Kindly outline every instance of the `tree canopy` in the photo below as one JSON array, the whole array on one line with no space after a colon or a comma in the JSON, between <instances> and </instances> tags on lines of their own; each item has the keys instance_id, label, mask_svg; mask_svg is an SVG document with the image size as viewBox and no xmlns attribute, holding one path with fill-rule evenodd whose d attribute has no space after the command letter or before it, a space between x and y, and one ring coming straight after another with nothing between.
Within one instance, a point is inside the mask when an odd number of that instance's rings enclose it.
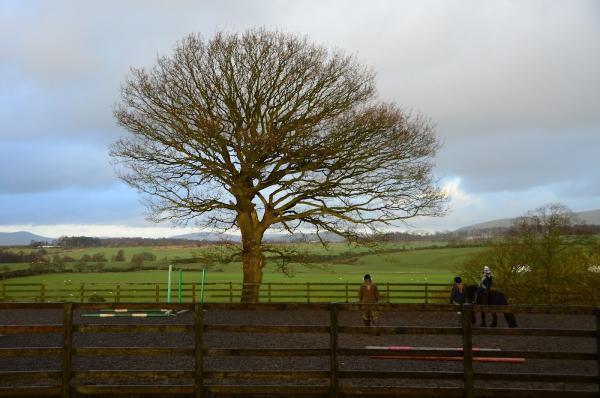
<instances>
[{"instance_id":1,"label":"tree canopy","mask_svg":"<svg viewBox=\"0 0 600 398\"><path fill-rule=\"evenodd\" d=\"M121 98L114 111L116 121L130 133L112 145L111 155L119 166L120 177L145 195L152 219L156 221L171 220L184 223L194 219L207 227L236 228L241 232L245 284L260 284L264 263L261 247L263 234L271 227L292 232L302 227L331 232L350 238L361 232L420 216L438 216L444 213L445 194L435 185L432 174L433 160L439 144L430 121L421 115L404 112L396 104L379 101L376 94L374 72L361 64L352 56L314 44L307 39L284 33L253 29L240 34L218 33L207 42L197 35L189 35L178 43L172 55L160 57L152 69L134 68L122 87Z\"/></svg>"},{"instance_id":2,"label":"tree canopy","mask_svg":"<svg viewBox=\"0 0 600 398\"><path fill-rule=\"evenodd\" d=\"M599 267L600 261L600 241L594 235L588 236L578 234L578 229L573 227L579 222L573 212L562 204L549 204L528 212L524 216L517 218L506 235L488 248L467 261L463 270L463 276L472 281L478 281L484 264L490 266L494 272L495 284L518 302L547 304L554 303L590 304L597 300L600 283Z\"/></svg>"}]
</instances>

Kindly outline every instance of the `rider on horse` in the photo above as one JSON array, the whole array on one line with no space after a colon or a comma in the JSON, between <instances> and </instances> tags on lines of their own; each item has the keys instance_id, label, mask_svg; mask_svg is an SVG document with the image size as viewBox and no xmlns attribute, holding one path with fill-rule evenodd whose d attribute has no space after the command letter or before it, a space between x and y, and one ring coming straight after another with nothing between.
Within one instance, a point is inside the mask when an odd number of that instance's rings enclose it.
<instances>
[{"instance_id":1,"label":"rider on horse","mask_svg":"<svg viewBox=\"0 0 600 398\"><path fill-rule=\"evenodd\" d=\"M488 305L488 300L490 291L492 284L492 274L491 270L489 266L484 266L483 273L480 283L478 287L475 299L475 304ZM485 316L482 312L482 326L486 326L485 323Z\"/></svg>"}]
</instances>

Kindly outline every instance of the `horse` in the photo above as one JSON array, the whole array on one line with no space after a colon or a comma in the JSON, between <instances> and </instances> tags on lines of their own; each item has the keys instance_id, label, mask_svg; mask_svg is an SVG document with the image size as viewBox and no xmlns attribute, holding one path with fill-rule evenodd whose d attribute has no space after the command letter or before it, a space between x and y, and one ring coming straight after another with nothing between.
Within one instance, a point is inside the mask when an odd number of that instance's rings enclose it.
<instances>
[{"instance_id":1,"label":"horse","mask_svg":"<svg viewBox=\"0 0 600 398\"><path fill-rule=\"evenodd\" d=\"M488 293L487 304L490 305L508 305L508 302L503 292L496 290L492 290ZM466 285L466 301L473 304L480 304L480 297L477 297L477 302L475 302L476 294L478 287L475 285ZM509 327L512 328L517 327L517 323L514 314L510 313L504 313L504 317ZM496 313L492 313L492 322L489 327L497 327L497 317ZM486 316L484 312L481 312L481 326L486 327ZM472 316L472 323L476 322L475 314L473 311Z\"/></svg>"}]
</instances>

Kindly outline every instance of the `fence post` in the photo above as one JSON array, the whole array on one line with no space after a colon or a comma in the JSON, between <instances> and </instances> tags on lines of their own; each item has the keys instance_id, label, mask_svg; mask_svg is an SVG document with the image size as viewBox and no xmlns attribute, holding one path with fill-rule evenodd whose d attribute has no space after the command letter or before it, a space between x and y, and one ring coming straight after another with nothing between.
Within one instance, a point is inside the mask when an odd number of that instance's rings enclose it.
<instances>
[{"instance_id":1,"label":"fence post","mask_svg":"<svg viewBox=\"0 0 600 398\"><path fill-rule=\"evenodd\" d=\"M62 363L62 398L68 398L70 395L71 362L72 344L72 303L63 303L63 335L62 356L63 354Z\"/></svg>"},{"instance_id":2,"label":"fence post","mask_svg":"<svg viewBox=\"0 0 600 398\"><path fill-rule=\"evenodd\" d=\"M117 284L116 287L116 295L115 299L116 303L120 303L120 299L121 291L120 284Z\"/></svg>"},{"instance_id":3,"label":"fence post","mask_svg":"<svg viewBox=\"0 0 600 398\"><path fill-rule=\"evenodd\" d=\"M160 285L157 283L155 286L155 297L156 303L159 303L160 301Z\"/></svg>"},{"instance_id":4,"label":"fence post","mask_svg":"<svg viewBox=\"0 0 600 398\"><path fill-rule=\"evenodd\" d=\"M201 398L203 395L203 326L203 305L198 303L194 305L195 321L195 341L194 345L195 349L195 375L194 379L195 391L195 398Z\"/></svg>"},{"instance_id":5,"label":"fence post","mask_svg":"<svg viewBox=\"0 0 600 398\"><path fill-rule=\"evenodd\" d=\"M424 289L425 300L425 304L428 304L428 284L425 284Z\"/></svg>"},{"instance_id":6,"label":"fence post","mask_svg":"<svg viewBox=\"0 0 600 398\"><path fill-rule=\"evenodd\" d=\"M464 383L464 398L475 398L474 389L474 380L472 344L471 316L473 309L472 304L462 304L462 320L463 342L463 361Z\"/></svg>"},{"instance_id":7,"label":"fence post","mask_svg":"<svg viewBox=\"0 0 600 398\"><path fill-rule=\"evenodd\" d=\"M1 289L1 296L2 300L5 300L6 298L6 287L5 283L0 283Z\"/></svg>"},{"instance_id":8,"label":"fence post","mask_svg":"<svg viewBox=\"0 0 600 398\"><path fill-rule=\"evenodd\" d=\"M192 298L192 303L195 303L196 301L196 283L192 283L192 294L191 292Z\"/></svg>"},{"instance_id":9,"label":"fence post","mask_svg":"<svg viewBox=\"0 0 600 398\"><path fill-rule=\"evenodd\" d=\"M307 282L306 285L306 291L307 303L310 303L310 282Z\"/></svg>"},{"instance_id":10,"label":"fence post","mask_svg":"<svg viewBox=\"0 0 600 398\"><path fill-rule=\"evenodd\" d=\"M595 309L596 327L596 346L597 366L597 375L598 387L600 390L600 307L596 307Z\"/></svg>"},{"instance_id":11,"label":"fence post","mask_svg":"<svg viewBox=\"0 0 600 398\"><path fill-rule=\"evenodd\" d=\"M82 304L85 300L85 283L82 282L80 285L80 290L79 294L80 300L79 300Z\"/></svg>"},{"instance_id":12,"label":"fence post","mask_svg":"<svg viewBox=\"0 0 600 398\"><path fill-rule=\"evenodd\" d=\"M46 289L45 285L43 282L40 287L40 302L44 302L45 301Z\"/></svg>"},{"instance_id":13,"label":"fence post","mask_svg":"<svg viewBox=\"0 0 600 398\"><path fill-rule=\"evenodd\" d=\"M268 302L271 303L272 299L271 282L269 282L268 285Z\"/></svg>"},{"instance_id":14,"label":"fence post","mask_svg":"<svg viewBox=\"0 0 600 398\"><path fill-rule=\"evenodd\" d=\"M337 303L330 303L329 307L330 315L330 397L334 398L338 396L338 364L337 360L338 340L338 322Z\"/></svg>"},{"instance_id":15,"label":"fence post","mask_svg":"<svg viewBox=\"0 0 600 398\"><path fill-rule=\"evenodd\" d=\"M233 293L232 282L229 282L229 302L232 303L233 301ZM243 287L242 288L243 290Z\"/></svg>"},{"instance_id":16,"label":"fence post","mask_svg":"<svg viewBox=\"0 0 600 398\"><path fill-rule=\"evenodd\" d=\"M387 282L386 293L387 299L387 303L389 304L391 299L390 296L390 286L389 282Z\"/></svg>"},{"instance_id":17,"label":"fence post","mask_svg":"<svg viewBox=\"0 0 600 398\"><path fill-rule=\"evenodd\" d=\"M348 283L346 280L345 287L345 302L348 303L349 303L349 288Z\"/></svg>"}]
</instances>

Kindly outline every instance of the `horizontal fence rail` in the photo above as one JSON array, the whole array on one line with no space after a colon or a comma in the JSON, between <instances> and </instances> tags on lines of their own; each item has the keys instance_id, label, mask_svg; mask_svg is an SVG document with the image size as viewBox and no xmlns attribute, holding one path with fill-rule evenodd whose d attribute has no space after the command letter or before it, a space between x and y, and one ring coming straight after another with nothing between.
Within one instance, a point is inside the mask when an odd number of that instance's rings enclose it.
<instances>
[{"instance_id":1,"label":"horizontal fence rail","mask_svg":"<svg viewBox=\"0 0 600 398\"><path fill-rule=\"evenodd\" d=\"M19 357L37 356L60 358L61 369L31 370L0 370L0 380L14 382L12 386L0 385L0 396L59 396L64 397L92 395L99 396L129 395L141 396L275 396L356 397L364 396L395 397L597 397L600 392L600 308L560 306L530 306L510 305L501 310L518 314L580 315L594 318L595 326L589 329L561 328L472 328L470 320L472 312L500 309L492 306L425 304L380 304L371 307L390 313L421 312L454 313L460 308L461 326L354 326L340 323L342 312L355 311L365 307L354 304L336 303L280 303L238 304L222 303L171 304L172 309L193 314L193 322L189 324L146 324L140 323L114 324L112 319L105 319L105 323L84 324L89 318L78 317L82 312L124 308L113 304L88 304L0 303L0 311L47 309L62 311L62 323L42 325L0 324L0 335L24 335L48 333L62 336L60 347L0 347L0 363ZM551 346L543 351L516 349L509 350L473 348L473 337L483 335L520 337L537 336L584 338L595 342L595 352L563 352ZM205 337L207 333L240 335L310 333L328 337L328 347L287 348L269 347L206 347ZM327 313L329 321L326 325L220 323L206 322L204 314L211 311L318 311ZM340 336L358 335L385 335L459 336L463 342L461 348L421 347L417 350L399 349L384 352L378 347L354 348L340 345ZM303 357L328 358L329 368L307 370L213 370L204 368L207 358L239 358L244 357ZM596 366L597 374L505 372L474 370L473 363L487 358L501 361L517 358L562 361L587 361ZM95 347L74 345L74 335L82 336L115 333L139 334L156 333L193 334L192 346L170 346L168 339L162 347L112 346ZM192 359L193 367L185 369L145 370L125 369L77 369L72 365L78 358L128 357L150 358L154 356L181 356ZM392 358L449 360L462 363L462 371L422 370L389 370L381 371L340 369L341 358L373 358L377 356ZM385 386L385 379L452 380L462 383L462 387L417 387ZM561 389L527 389L510 387L513 382L563 383ZM506 380L506 388L477 387L477 382ZM148 307L148 303L129 303L126 309L141 310ZM376 386L362 387L363 380L380 380ZM586 385L594 388L581 389L570 388L569 385ZM360 380L359 385L348 385L345 380ZM314 385L296 384L301 381L318 381Z\"/></svg>"}]
</instances>

